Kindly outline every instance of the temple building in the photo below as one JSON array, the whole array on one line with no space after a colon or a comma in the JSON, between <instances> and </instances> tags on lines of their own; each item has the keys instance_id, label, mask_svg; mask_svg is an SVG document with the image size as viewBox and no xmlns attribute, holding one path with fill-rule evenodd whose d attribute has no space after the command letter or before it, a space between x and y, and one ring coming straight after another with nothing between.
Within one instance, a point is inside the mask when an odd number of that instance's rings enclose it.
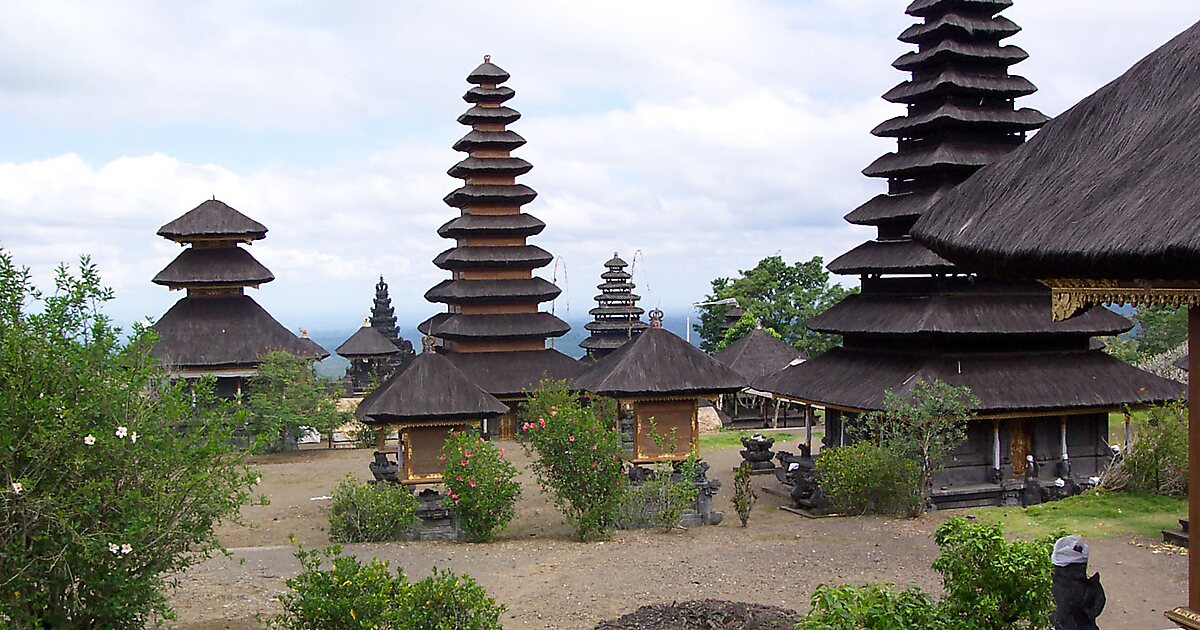
<instances>
[{"instance_id":1,"label":"temple building","mask_svg":"<svg viewBox=\"0 0 1200 630\"><path fill-rule=\"evenodd\" d=\"M520 113L505 105L516 93L504 85L510 75L485 57L484 63L471 72L466 81L475 85L462 98L472 105L457 121L472 128L453 148L468 155L447 172L465 183L444 198L446 204L459 210L460 215L439 228L438 234L454 241L454 246L438 255L433 262L452 276L424 294L429 301L446 305L446 310L419 325L420 332L438 339L438 351L488 393L507 403L521 400L546 376L570 380L581 368L575 360L545 345L548 339L567 334L570 325L552 314L540 311L539 305L557 297L561 289L532 272L550 264L554 256L526 240L544 230L545 223L523 211L523 206L533 201L537 192L515 179L531 170L532 164L510 153L526 143L521 136L506 127L520 118ZM501 435L512 429L511 414L501 420Z\"/></svg>"},{"instance_id":2,"label":"temple building","mask_svg":"<svg viewBox=\"0 0 1200 630\"><path fill-rule=\"evenodd\" d=\"M154 277L152 282L187 293L152 326L160 338L151 352L174 374L182 378L217 377L217 395L232 396L240 393L245 379L255 374L262 355L273 350L282 350L305 358L320 359L329 355L311 340L302 340L283 326L245 293L246 286L255 288L274 279L274 275L241 246L265 238L267 227L213 198L158 229L158 235L187 247L171 263Z\"/></svg>"},{"instance_id":3,"label":"temple building","mask_svg":"<svg viewBox=\"0 0 1200 630\"><path fill-rule=\"evenodd\" d=\"M614 252L613 258L605 263L606 271L601 274L602 283L596 286L601 292L594 298L598 306L588 311L595 319L584 326L591 334L579 344L587 353L587 358L594 360L602 358L645 330L649 326L640 319L644 311L636 305L640 297L632 292L636 285L631 281L632 275L624 269L629 265Z\"/></svg>"},{"instance_id":4,"label":"temple building","mask_svg":"<svg viewBox=\"0 0 1200 630\"><path fill-rule=\"evenodd\" d=\"M390 370L400 369L407 364L416 356L412 342L400 336L397 321L390 297L387 283L381 275L376 287L369 321L370 326L395 345L398 351L389 358L387 366Z\"/></svg>"},{"instance_id":5,"label":"temple building","mask_svg":"<svg viewBox=\"0 0 1200 630\"><path fill-rule=\"evenodd\" d=\"M1119 334L1131 328L1132 322L1100 306L1068 321L1056 322L1050 315L1050 290L1036 282L994 281L964 271L914 240L909 231L925 209L977 171L1022 145L1027 133L1041 127L1049 118L1032 109L1015 107L1015 99L1037 91L1031 82L1008 71L1028 56L1021 48L1000 43L1021 29L999 14L1012 0L915 0L906 13L923 21L904 31L899 40L917 46L892 64L912 77L884 95L885 100L907 106L907 112L874 128L873 135L897 139L898 148L865 168L864 175L888 180L888 190L846 215L847 222L876 228L876 237L829 263L831 272L860 277L861 289L807 324L815 332L842 335L842 346L755 383L755 387L792 401L826 407L826 446L844 444L858 414L883 408L885 391L904 394L920 381L941 380L956 386L968 386L981 402L965 442L935 482L933 499L942 506L984 504L1011 499L1011 488L1029 474L1048 484L1058 478L1085 478L1099 474L1111 456L1106 444L1109 411L1171 397L1179 391L1169 383L1088 346L1092 337Z\"/></svg>"},{"instance_id":6,"label":"temple building","mask_svg":"<svg viewBox=\"0 0 1200 630\"><path fill-rule=\"evenodd\" d=\"M363 392L381 383L391 373L393 365L390 360L401 352L392 341L372 326L370 318L366 318L361 327L336 349L336 353L349 361L347 375L353 392Z\"/></svg>"}]
</instances>

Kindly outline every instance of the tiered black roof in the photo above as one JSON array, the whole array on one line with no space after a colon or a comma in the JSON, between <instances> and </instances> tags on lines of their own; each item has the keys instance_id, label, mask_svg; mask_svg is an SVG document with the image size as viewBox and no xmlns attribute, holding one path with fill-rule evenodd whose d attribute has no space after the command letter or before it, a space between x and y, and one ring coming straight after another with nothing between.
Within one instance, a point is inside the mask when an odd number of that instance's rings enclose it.
<instances>
[{"instance_id":1,"label":"tiered black roof","mask_svg":"<svg viewBox=\"0 0 1200 630\"><path fill-rule=\"evenodd\" d=\"M590 357L601 358L616 349L647 328L647 324L640 320L644 310L636 305L640 297L632 292L636 285L631 282L632 275L625 270L629 265L614 252L613 258L605 263L606 270L601 276L603 282L596 287L602 292L594 298L599 306L588 311L595 319L584 326L592 334L580 343L580 347L585 349Z\"/></svg>"},{"instance_id":2,"label":"tiered black roof","mask_svg":"<svg viewBox=\"0 0 1200 630\"><path fill-rule=\"evenodd\" d=\"M748 385L747 379L667 330L657 327L649 327L633 340L598 361L586 372L575 381L576 386L584 390L607 396L622 397L688 395L709 395L739 391Z\"/></svg>"},{"instance_id":3,"label":"tiered black roof","mask_svg":"<svg viewBox=\"0 0 1200 630\"><path fill-rule=\"evenodd\" d=\"M467 81L476 85L463 98L474 105L457 119L472 129L453 146L469 155L449 169L450 176L464 180L464 185L447 195L444 201L462 213L438 229L439 236L456 240L455 246L439 254L433 262L454 275L426 292L427 300L447 304L447 312L430 318L418 327L424 333L447 341L452 352L456 341L488 341L556 337L569 332L569 326L558 317L537 311L538 304L556 298L561 291L549 281L533 276L533 271L551 264L554 256L539 247L525 243L525 238L540 233L546 225L536 218L521 211L522 206L534 200L537 193L529 187L515 182L515 178L528 172L533 167L523 159L508 154L526 143L520 135L504 128L520 118L519 112L502 104L515 96L512 89L501 86L510 76L485 57L485 62L469 74ZM490 314L461 314L464 304ZM494 315L487 307L498 306Z\"/></svg>"},{"instance_id":4,"label":"tiered black roof","mask_svg":"<svg viewBox=\"0 0 1200 630\"><path fill-rule=\"evenodd\" d=\"M389 340L394 342L399 337L397 321L390 297L387 283L381 274L379 281L375 287L375 293L369 322L370 327Z\"/></svg>"},{"instance_id":5,"label":"tiered black roof","mask_svg":"<svg viewBox=\"0 0 1200 630\"><path fill-rule=\"evenodd\" d=\"M275 320L253 300L242 294L245 286L255 287L274 279L273 274L238 245L264 238L268 228L222 202L211 199L158 229L159 236L190 246L153 278L153 282L174 289L187 289L188 295L171 308L154 327L160 338L153 352L168 365L180 370L198 370L235 367L254 368L263 353L273 350L282 350L307 358L322 358L329 354L312 341L299 339Z\"/></svg>"},{"instance_id":6,"label":"tiered black roof","mask_svg":"<svg viewBox=\"0 0 1200 630\"><path fill-rule=\"evenodd\" d=\"M829 263L831 272L862 276L862 289L807 323L810 330L842 336L844 346L755 382L755 387L804 401L862 411L882 408L884 390L903 392L919 380L942 379L953 384L970 386L982 401L981 412L1109 407L1169 397L1176 391L1167 382L1126 365L1089 346L1092 336L1119 334L1133 326L1128 320L1101 307L1067 322L1053 322L1049 290L1039 285L991 281L974 277L911 237L910 230L931 204L945 204L955 187L980 169L1020 147L1026 133L1042 126L1049 119L1035 110L1015 107L1013 99L1037 91L1029 81L1009 74L1009 68L1028 56L1021 49L1001 43L1021 29L998 13L1011 4L1010 0L915 0L906 12L924 21L905 30L900 39L919 48L900 57L893 66L912 73L912 78L886 94L884 99L908 105L906 113L874 128L873 135L897 139L898 149L874 161L863 174L888 179L888 190L845 216L848 222L876 227L879 235ZM1029 222L1009 224L1009 231L1026 230Z\"/></svg>"},{"instance_id":7,"label":"tiered black roof","mask_svg":"<svg viewBox=\"0 0 1200 630\"><path fill-rule=\"evenodd\" d=\"M391 340L387 338L371 325L369 319L361 327L335 350L338 355L348 358L386 357L401 352Z\"/></svg>"}]
</instances>

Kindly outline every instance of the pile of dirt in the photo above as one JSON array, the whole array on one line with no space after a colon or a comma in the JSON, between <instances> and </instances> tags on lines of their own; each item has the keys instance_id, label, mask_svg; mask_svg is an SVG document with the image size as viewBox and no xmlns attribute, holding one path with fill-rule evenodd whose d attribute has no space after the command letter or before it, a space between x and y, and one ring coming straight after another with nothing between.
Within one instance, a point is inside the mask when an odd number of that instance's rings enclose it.
<instances>
[{"instance_id":1,"label":"pile of dirt","mask_svg":"<svg viewBox=\"0 0 1200 630\"><path fill-rule=\"evenodd\" d=\"M648 605L614 620L603 621L596 626L596 630L765 630L791 627L800 621L801 617L797 612L773 606L709 599L679 603Z\"/></svg>"}]
</instances>

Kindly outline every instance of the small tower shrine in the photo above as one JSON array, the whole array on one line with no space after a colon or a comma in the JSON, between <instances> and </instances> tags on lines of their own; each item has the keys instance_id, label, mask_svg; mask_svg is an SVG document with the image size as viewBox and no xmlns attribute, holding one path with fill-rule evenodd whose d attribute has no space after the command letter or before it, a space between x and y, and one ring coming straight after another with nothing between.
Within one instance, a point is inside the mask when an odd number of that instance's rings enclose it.
<instances>
[{"instance_id":1,"label":"small tower shrine","mask_svg":"<svg viewBox=\"0 0 1200 630\"><path fill-rule=\"evenodd\" d=\"M586 357L596 360L604 357L646 329L648 325L640 320L644 310L636 305L640 297L632 292L636 285L631 281L632 275L624 269L629 265L616 254L605 264L606 271L601 274L602 283L597 286L601 293L594 298L598 306L588 311L595 319L584 326L592 334L578 345L588 352Z\"/></svg>"},{"instance_id":2,"label":"small tower shrine","mask_svg":"<svg viewBox=\"0 0 1200 630\"><path fill-rule=\"evenodd\" d=\"M265 238L267 228L222 202L212 198L159 229L158 235L186 246L176 259L154 277L153 282L186 293L153 327L160 338L151 352L181 378L217 377L217 395L232 396L240 393L244 379L254 375L262 355L273 350L282 350L306 358L318 359L329 354L311 341L305 343L278 322L244 292L246 287L256 288L275 279L274 275L241 246Z\"/></svg>"},{"instance_id":3,"label":"small tower shrine","mask_svg":"<svg viewBox=\"0 0 1200 630\"><path fill-rule=\"evenodd\" d=\"M336 349L337 354L347 359L350 365L347 374L354 392L363 392L373 385L381 383L390 373L390 360L402 351L377 329L373 327L370 318L365 318L361 328Z\"/></svg>"},{"instance_id":4,"label":"small tower shrine","mask_svg":"<svg viewBox=\"0 0 1200 630\"><path fill-rule=\"evenodd\" d=\"M400 336L396 318L387 283L381 274L379 281L376 285L370 319L370 326L395 345L399 352L390 357L388 364L389 369L396 369L404 366L416 356L412 343Z\"/></svg>"},{"instance_id":5,"label":"small tower shrine","mask_svg":"<svg viewBox=\"0 0 1200 630\"><path fill-rule=\"evenodd\" d=\"M546 224L523 211L523 206L533 201L537 192L515 180L532 169L531 163L510 154L526 141L506 127L520 118L519 112L505 105L516 93L503 85L510 75L486 58L466 79L474 86L462 98L472 105L457 121L472 129L455 144L453 149L469 154L447 172L465 183L445 197L445 203L458 210L460 215L439 228L438 234L454 241L454 246L438 255L433 263L451 275L424 295L429 301L446 305L446 311L423 322L418 330L439 340L438 351L487 392L508 403L522 400L545 376L570 380L580 369L576 361L546 346L546 340L567 333L570 326L553 314L539 311L539 305L558 296L561 289L532 272L550 265L554 256L526 240L544 230ZM513 424L510 416L501 426L501 435L510 432Z\"/></svg>"}]
</instances>

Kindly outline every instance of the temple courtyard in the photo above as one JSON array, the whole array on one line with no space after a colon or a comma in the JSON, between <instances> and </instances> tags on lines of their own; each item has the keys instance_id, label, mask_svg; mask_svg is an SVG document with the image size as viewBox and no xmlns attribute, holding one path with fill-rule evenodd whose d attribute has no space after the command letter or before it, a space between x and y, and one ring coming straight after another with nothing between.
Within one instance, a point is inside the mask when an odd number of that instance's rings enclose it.
<instances>
[{"instance_id":1,"label":"temple courtyard","mask_svg":"<svg viewBox=\"0 0 1200 630\"><path fill-rule=\"evenodd\" d=\"M861 517L811 519L779 509L787 499L761 491L748 528L741 528L731 505L733 468L741 459L737 447L703 448L704 459L713 465L709 475L723 482L715 503L726 515L721 525L668 532L649 530L619 532L605 543L579 543L526 471L528 460L517 443L500 443L522 471L523 492L517 517L496 543L484 544L421 542L346 545L348 551L364 558L374 556L403 568L410 577L421 578L435 566L474 576L508 610L503 619L505 628L589 628L648 604L710 598L758 603L805 611L812 591L821 583L853 583L882 580L902 585L916 584L937 593L939 580L930 564L938 552L931 535L942 521L952 515L985 515L982 509L933 512L914 520ZM256 615L271 615L279 610L273 598L286 589L285 580L299 571L288 536L310 547L328 545L326 505L336 483L348 474L367 481L370 450L321 449L257 457L255 461L264 478L260 490L270 498L270 505L245 508L245 525L224 524L218 534L232 556L212 558L183 574L172 600L179 617L176 627L189 629L260 628ZM1105 628L1166 628L1163 611L1177 605L1186 591L1187 558L1149 538L1118 536L1092 540L1091 570L1101 572L1109 602L1098 622ZM773 476L755 477L756 487L777 486ZM795 451L790 440L775 448Z\"/></svg>"}]
</instances>

